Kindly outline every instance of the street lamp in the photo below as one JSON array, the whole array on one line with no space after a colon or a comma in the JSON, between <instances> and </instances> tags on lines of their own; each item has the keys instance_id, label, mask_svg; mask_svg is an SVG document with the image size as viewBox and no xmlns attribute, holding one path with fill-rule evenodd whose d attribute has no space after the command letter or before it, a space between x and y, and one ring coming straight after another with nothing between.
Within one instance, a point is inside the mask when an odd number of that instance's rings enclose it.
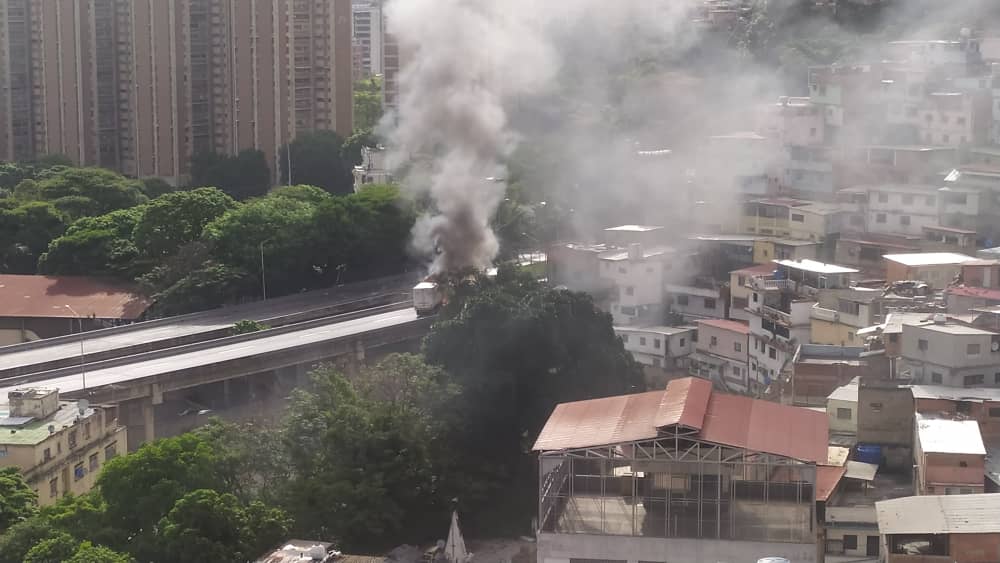
<instances>
[{"instance_id":1,"label":"street lamp","mask_svg":"<svg viewBox=\"0 0 1000 563\"><path fill-rule=\"evenodd\" d=\"M263 300L266 301L267 297L266 284L265 263L264 258L264 244L271 242L270 238L259 243L260 254L260 258L261 280Z\"/></svg>"},{"instance_id":2,"label":"street lamp","mask_svg":"<svg viewBox=\"0 0 1000 563\"><path fill-rule=\"evenodd\" d=\"M83 317L74 309L69 305L65 303L64 307L71 311L78 320L80 333L80 365L83 388L84 392L86 389L85 359L84 346L84 333L82 321L83 321Z\"/></svg>"}]
</instances>

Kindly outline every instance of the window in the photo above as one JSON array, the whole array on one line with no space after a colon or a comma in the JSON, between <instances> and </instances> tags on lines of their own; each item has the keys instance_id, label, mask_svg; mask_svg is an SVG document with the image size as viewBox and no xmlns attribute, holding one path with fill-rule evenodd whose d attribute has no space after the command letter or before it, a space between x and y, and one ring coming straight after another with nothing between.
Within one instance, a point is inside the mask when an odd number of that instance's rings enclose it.
<instances>
[{"instance_id":1,"label":"window","mask_svg":"<svg viewBox=\"0 0 1000 563\"><path fill-rule=\"evenodd\" d=\"M631 306L623 306L621 307L620 308L620 312L624 315L631 316L635 316L636 312L636 308Z\"/></svg>"},{"instance_id":2,"label":"window","mask_svg":"<svg viewBox=\"0 0 1000 563\"><path fill-rule=\"evenodd\" d=\"M963 385L967 387L975 385L982 385L984 382L984 375L980 374L975 374L963 377Z\"/></svg>"},{"instance_id":3,"label":"window","mask_svg":"<svg viewBox=\"0 0 1000 563\"><path fill-rule=\"evenodd\" d=\"M889 198L887 193L877 193L877 199L879 203L888 203Z\"/></svg>"},{"instance_id":4,"label":"window","mask_svg":"<svg viewBox=\"0 0 1000 563\"><path fill-rule=\"evenodd\" d=\"M78 430L74 429L69 432L68 439L69 449L73 449L77 447L77 431Z\"/></svg>"},{"instance_id":5,"label":"window","mask_svg":"<svg viewBox=\"0 0 1000 563\"><path fill-rule=\"evenodd\" d=\"M847 334L847 340L850 342L854 342L855 336L854 332L850 332L850 330Z\"/></svg>"},{"instance_id":6,"label":"window","mask_svg":"<svg viewBox=\"0 0 1000 563\"><path fill-rule=\"evenodd\" d=\"M774 347L770 347L769 350L769 357L772 359L776 359L776 350Z\"/></svg>"},{"instance_id":7,"label":"window","mask_svg":"<svg viewBox=\"0 0 1000 563\"><path fill-rule=\"evenodd\" d=\"M653 362L654 367L661 367L662 365L661 359L659 358L655 358L654 357Z\"/></svg>"},{"instance_id":8,"label":"window","mask_svg":"<svg viewBox=\"0 0 1000 563\"><path fill-rule=\"evenodd\" d=\"M876 213L876 223L882 224L886 223L886 214L882 213L878 213L877 215Z\"/></svg>"},{"instance_id":9,"label":"window","mask_svg":"<svg viewBox=\"0 0 1000 563\"><path fill-rule=\"evenodd\" d=\"M942 373L932 372L931 377L931 379L932 383L937 384L941 384L942 382Z\"/></svg>"},{"instance_id":10,"label":"window","mask_svg":"<svg viewBox=\"0 0 1000 563\"><path fill-rule=\"evenodd\" d=\"M624 343L628 343L629 341L629 336L628 334L625 334L621 335L622 340Z\"/></svg>"},{"instance_id":11,"label":"window","mask_svg":"<svg viewBox=\"0 0 1000 563\"><path fill-rule=\"evenodd\" d=\"M716 299L707 297L705 298L704 299L704 308L709 309L713 309L713 311L716 307Z\"/></svg>"},{"instance_id":12,"label":"window","mask_svg":"<svg viewBox=\"0 0 1000 563\"><path fill-rule=\"evenodd\" d=\"M881 412L884 405L880 402L872 402L869 406L873 412Z\"/></svg>"},{"instance_id":13,"label":"window","mask_svg":"<svg viewBox=\"0 0 1000 563\"><path fill-rule=\"evenodd\" d=\"M973 344L967 344L967 355L979 355L981 350L981 345L977 343Z\"/></svg>"},{"instance_id":14,"label":"window","mask_svg":"<svg viewBox=\"0 0 1000 563\"><path fill-rule=\"evenodd\" d=\"M853 535L845 534L843 537L843 544L845 550L857 550L857 535Z\"/></svg>"},{"instance_id":15,"label":"window","mask_svg":"<svg viewBox=\"0 0 1000 563\"><path fill-rule=\"evenodd\" d=\"M646 338L644 337L640 337L639 342L640 346L645 346L646 344Z\"/></svg>"},{"instance_id":16,"label":"window","mask_svg":"<svg viewBox=\"0 0 1000 563\"><path fill-rule=\"evenodd\" d=\"M864 224L864 219L862 216L858 215L853 215L851 216L850 217L850 224L853 226L860 226Z\"/></svg>"},{"instance_id":17,"label":"window","mask_svg":"<svg viewBox=\"0 0 1000 563\"><path fill-rule=\"evenodd\" d=\"M86 474L83 461L75 464L73 472L74 477L74 481L78 481L82 479Z\"/></svg>"},{"instance_id":18,"label":"window","mask_svg":"<svg viewBox=\"0 0 1000 563\"><path fill-rule=\"evenodd\" d=\"M837 408L837 419L842 420L852 420L852 413L851 409L847 408Z\"/></svg>"},{"instance_id":19,"label":"window","mask_svg":"<svg viewBox=\"0 0 1000 563\"><path fill-rule=\"evenodd\" d=\"M758 293L754 292L753 295L753 302L756 303L759 301Z\"/></svg>"},{"instance_id":20,"label":"window","mask_svg":"<svg viewBox=\"0 0 1000 563\"><path fill-rule=\"evenodd\" d=\"M905 216L900 216L899 221L901 226L908 226L911 224L911 220L910 216L907 216L903 215Z\"/></svg>"},{"instance_id":21,"label":"window","mask_svg":"<svg viewBox=\"0 0 1000 563\"><path fill-rule=\"evenodd\" d=\"M795 213L791 214L791 220L795 222L804 222L804 215L800 214L793 214Z\"/></svg>"},{"instance_id":22,"label":"window","mask_svg":"<svg viewBox=\"0 0 1000 563\"><path fill-rule=\"evenodd\" d=\"M634 288L633 286L629 286L625 288L625 291L626 295L631 296L635 295L634 294Z\"/></svg>"},{"instance_id":23,"label":"window","mask_svg":"<svg viewBox=\"0 0 1000 563\"><path fill-rule=\"evenodd\" d=\"M91 437L91 424L89 421L84 423L84 439L88 441Z\"/></svg>"},{"instance_id":24,"label":"window","mask_svg":"<svg viewBox=\"0 0 1000 563\"><path fill-rule=\"evenodd\" d=\"M994 374L994 384L1000 384L1000 372Z\"/></svg>"},{"instance_id":25,"label":"window","mask_svg":"<svg viewBox=\"0 0 1000 563\"><path fill-rule=\"evenodd\" d=\"M659 338L655 338L653 342L654 342L654 348L656 349L660 349L661 347L661 341Z\"/></svg>"},{"instance_id":26,"label":"window","mask_svg":"<svg viewBox=\"0 0 1000 563\"><path fill-rule=\"evenodd\" d=\"M890 343L894 343L898 342L898 334L896 333L893 333L889 334L889 341Z\"/></svg>"},{"instance_id":27,"label":"window","mask_svg":"<svg viewBox=\"0 0 1000 563\"><path fill-rule=\"evenodd\" d=\"M50 498L55 498L58 494L58 476L49 481L49 492Z\"/></svg>"},{"instance_id":28,"label":"window","mask_svg":"<svg viewBox=\"0 0 1000 563\"><path fill-rule=\"evenodd\" d=\"M675 297L675 303L678 305L683 306L687 306L689 302L688 296L686 295L678 295L676 296Z\"/></svg>"},{"instance_id":29,"label":"window","mask_svg":"<svg viewBox=\"0 0 1000 563\"><path fill-rule=\"evenodd\" d=\"M993 407L988 409L988 413L989 417L998 418L1000 418L1000 408L996 407Z\"/></svg>"},{"instance_id":30,"label":"window","mask_svg":"<svg viewBox=\"0 0 1000 563\"><path fill-rule=\"evenodd\" d=\"M46 462L52 459L51 451L50 448L45 448L43 452L43 462Z\"/></svg>"},{"instance_id":31,"label":"window","mask_svg":"<svg viewBox=\"0 0 1000 563\"><path fill-rule=\"evenodd\" d=\"M742 352L742 346L740 342L735 342L734 345L734 351L737 352Z\"/></svg>"},{"instance_id":32,"label":"window","mask_svg":"<svg viewBox=\"0 0 1000 563\"><path fill-rule=\"evenodd\" d=\"M105 447L105 462L117 456L117 442L113 442Z\"/></svg>"},{"instance_id":33,"label":"window","mask_svg":"<svg viewBox=\"0 0 1000 563\"><path fill-rule=\"evenodd\" d=\"M718 343L717 338L716 336L711 336L710 339L710 346L715 347L713 346L717 346Z\"/></svg>"},{"instance_id":34,"label":"window","mask_svg":"<svg viewBox=\"0 0 1000 563\"><path fill-rule=\"evenodd\" d=\"M929 347L928 341L925 339L918 339L918 349L922 351L927 351Z\"/></svg>"},{"instance_id":35,"label":"window","mask_svg":"<svg viewBox=\"0 0 1000 563\"><path fill-rule=\"evenodd\" d=\"M905 205L912 205L914 202L914 196L911 194L907 194L902 196L902 203Z\"/></svg>"},{"instance_id":36,"label":"window","mask_svg":"<svg viewBox=\"0 0 1000 563\"><path fill-rule=\"evenodd\" d=\"M817 128L813 127L814 128L810 128L810 135L811 137L815 137L817 134Z\"/></svg>"},{"instance_id":37,"label":"window","mask_svg":"<svg viewBox=\"0 0 1000 563\"><path fill-rule=\"evenodd\" d=\"M686 339L682 337L679 340L679 346L683 348L684 347L686 343Z\"/></svg>"},{"instance_id":38,"label":"window","mask_svg":"<svg viewBox=\"0 0 1000 563\"><path fill-rule=\"evenodd\" d=\"M89 460L89 471L93 472L97 471L99 467L99 458L97 453L90 455Z\"/></svg>"},{"instance_id":39,"label":"window","mask_svg":"<svg viewBox=\"0 0 1000 563\"><path fill-rule=\"evenodd\" d=\"M838 299L838 311L843 313L856 316L859 315L860 309L860 304L856 302L851 301L844 299Z\"/></svg>"},{"instance_id":40,"label":"window","mask_svg":"<svg viewBox=\"0 0 1000 563\"><path fill-rule=\"evenodd\" d=\"M956 412L963 414L970 414L972 409L972 405L968 402L961 401L956 404Z\"/></svg>"}]
</instances>

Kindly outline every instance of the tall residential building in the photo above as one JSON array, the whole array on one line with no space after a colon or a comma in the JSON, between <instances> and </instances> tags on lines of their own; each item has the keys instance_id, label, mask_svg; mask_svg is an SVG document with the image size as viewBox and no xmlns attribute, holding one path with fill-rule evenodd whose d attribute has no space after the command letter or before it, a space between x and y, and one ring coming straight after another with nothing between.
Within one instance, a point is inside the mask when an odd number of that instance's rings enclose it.
<instances>
[{"instance_id":1,"label":"tall residential building","mask_svg":"<svg viewBox=\"0 0 1000 563\"><path fill-rule=\"evenodd\" d=\"M355 74L356 78L366 78L383 73L383 18L381 6L382 0L353 0L352 11Z\"/></svg>"},{"instance_id":2,"label":"tall residential building","mask_svg":"<svg viewBox=\"0 0 1000 563\"><path fill-rule=\"evenodd\" d=\"M81 164L106 166L136 177L159 176L179 183L188 175L191 156L204 152L234 154L246 148L263 150L276 176L280 170L279 147L303 132L331 129L348 136L352 122L351 0L0 0L0 160L29 160L45 154L62 153Z\"/></svg>"}]
</instances>

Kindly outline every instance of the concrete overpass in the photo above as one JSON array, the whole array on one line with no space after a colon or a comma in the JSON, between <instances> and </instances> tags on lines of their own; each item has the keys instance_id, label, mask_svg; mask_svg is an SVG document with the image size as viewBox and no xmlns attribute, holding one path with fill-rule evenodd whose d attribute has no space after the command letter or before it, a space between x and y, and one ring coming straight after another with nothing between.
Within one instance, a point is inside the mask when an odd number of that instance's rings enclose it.
<instances>
[{"instance_id":1,"label":"concrete overpass","mask_svg":"<svg viewBox=\"0 0 1000 563\"><path fill-rule=\"evenodd\" d=\"M382 305L408 299L416 276L406 274L268 300L145 322L7 346L0 348L0 384L6 378L99 361L229 336L234 323L243 320L255 320L276 327Z\"/></svg>"},{"instance_id":2,"label":"concrete overpass","mask_svg":"<svg viewBox=\"0 0 1000 563\"><path fill-rule=\"evenodd\" d=\"M250 379L259 379L272 386L279 377L291 378L297 385L312 364L346 358L349 369L362 363L368 351L418 339L426 333L433 319L418 317L408 301L394 304L313 320L254 333L232 336L91 363L84 366L73 366L21 376L0 379L0 401L6 401L7 391L26 386L56 387L63 396L88 399L94 403L119 405L119 420L130 428L130 448L156 437L154 410L168 394L201 386L221 384L223 394L228 395L231 383L239 379L250 385Z\"/></svg>"}]
</instances>

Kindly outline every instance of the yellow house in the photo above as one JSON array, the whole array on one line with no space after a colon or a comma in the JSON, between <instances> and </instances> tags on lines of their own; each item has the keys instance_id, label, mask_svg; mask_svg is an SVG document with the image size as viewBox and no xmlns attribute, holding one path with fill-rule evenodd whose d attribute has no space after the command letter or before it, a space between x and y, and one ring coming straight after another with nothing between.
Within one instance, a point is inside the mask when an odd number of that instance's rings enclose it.
<instances>
[{"instance_id":1,"label":"yellow house","mask_svg":"<svg viewBox=\"0 0 1000 563\"><path fill-rule=\"evenodd\" d=\"M54 389L32 388L12 391L8 394L9 405L0 406L0 467L16 466L21 470L27 482L37 492L39 503L44 506L52 504L65 495L86 493L93 487L100 470L107 461L127 449L126 432L109 413L108 409L90 406L86 400L74 401L60 401L58 391Z\"/></svg>"},{"instance_id":2,"label":"yellow house","mask_svg":"<svg viewBox=\"0 0 1000 563\"><path fill-rule=\"evenodd\" d=\"M744 206L740 224L741 231L752 234L809 241L823 243L828 235L840 233L842 218L846 211L836 204L811 203L806 201L791 199L763 199L749 202Z\"/></svg>"},{"instance_id":3,"label":"yellow house","mask_svg":"<svg viewBox=\"0 0 1000 563\"><path fill-rule=\"evenodd\" d=\"M774 259L800 261L805 259L814 260L819 258L818 253L819 243L810 240L780 239L762 238L754 241L753 254L753 263L758 264L771 264Z\"/></svg>"}]
</instances>

